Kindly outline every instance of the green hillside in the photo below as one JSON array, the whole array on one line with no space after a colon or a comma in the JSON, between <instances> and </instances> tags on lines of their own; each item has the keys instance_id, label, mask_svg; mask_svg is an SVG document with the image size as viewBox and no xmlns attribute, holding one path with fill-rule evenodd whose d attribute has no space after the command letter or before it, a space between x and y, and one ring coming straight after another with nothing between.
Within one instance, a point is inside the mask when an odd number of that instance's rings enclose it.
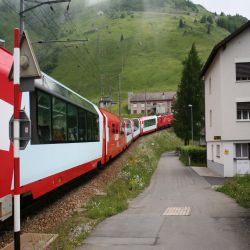
<instances>
[{"instance_id":1,"label":"green hillside","mask_svg":"<svg viewBox=\"0 0 250 250\"><path fill-rule=\"evenodd\" d=\"M82 64L74 60L69 60L69 52L62 51L59 61L63 62L52 72L53 76L68 83L75 89L81 93L93 98L100 96L101 91L108 96L111 89L111 93L116 92L118 84L118 75L122 73L122 89L124 98L128 91L151 91L176 90L178 84L180 79L182 68L182 62L190 49L193 42L196 43L201 58L205 61L213 46L230 33L214 24L210 34L207 34L207 29L205 25L194 21L201 17L174 13L176 14L152 12L134 12L130 15L126 14L124 18L113 19L105 15L101 16L96 16L97 10L93 9L87 13L80 14L73 20L80 31L90 31L93 27L99 29L92 33L88 33L83 37L88 37L89 41L75 49L77 54L81 57ZM179 28L179 19L185 20L185 28ZM73 39L80 36L75 32L68 36Z\"/></svg>"},{"instance_id":2,"label":"green hillside","mask_svg":"<svg viewBox=\"0 0 250 250\"><path fill-rule=\"evenodd\" d=\"M186 0L117 0L105 1L98 5L90 6L84 4L90 1L73 0L70 5L69 12L66 4L53 5L53 9L46 5L26 14L26 27L29 32L42 69L77 92L97 103L101 95L107 95L117 100L118 79L120 74L122 94L123 99L127 98L127 91L161 91L176 90L179 82L182 70L182 63L191 47L192 43L195 43L200 56L204 62L215 44L229 34L227 30L218 26L216 22L219 18L207 11L203 7ZM18 25L18 0L9 1L3 0L0 4L0 38L6 38L8 49L12 48L12 28ZM53 40L80 40L88 40L89 41L60 43L35 43L40 40L48 41ZM180 19L183 25L180 26Z\"/></svg>"}]
</instances>

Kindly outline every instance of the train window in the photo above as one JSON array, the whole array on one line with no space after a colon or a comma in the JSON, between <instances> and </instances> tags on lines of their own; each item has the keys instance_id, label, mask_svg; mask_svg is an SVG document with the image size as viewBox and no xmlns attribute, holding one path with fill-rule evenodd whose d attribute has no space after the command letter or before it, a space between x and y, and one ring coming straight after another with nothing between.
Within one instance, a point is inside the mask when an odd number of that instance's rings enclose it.
<instances>
[{"instance_id":1,"label":"train window","mask_svg":"<svg viewBox=\"0 0 250 250\"><path fill-rule=\"evenodd\" d=\"M73 142L79 141L78 140L78 112L77 107L76 107L72 105L68 104L67 107L67 123L68 141Z\"/></svg>"},{"instance_id":2,"label":"train window","mask_svg":"<svg viewBox=\"0 0 250 250\"><path fill-rule=\"evenodd\" d=\"M127 133L125 134L130 135L132 133L131 129L131 125L129 121L127 121L126 124L126 129Z\"/></svg>"},{"instance_id":3,"label":"train window","mask_svg":"<svg viewBox=\"0 0 250 250\"><path fill-rule=\"evenodd\" d=\"M37 90L33 96L34 110L31 110L34 121L38 124L34 128L32 134L32 143L35 144L58 143L72 142L99 141L100 137L99 132L99 116L67 102L43 92L44 91Z\"/></svg>"},{"instance_id":4,"label":"train window","mask_svg":"<svg viewBox=\"0 0 250 250\"><path fill-rule=\"evenodd\" d=\"M121 127L121 132L119 133L124 134L125 129L125 125L124 122L122 122Z\"/></svg>"},{"instance_id":5,"label":"train window","mask_svg":"<svg viewBox=\"0 0 250 250\"><path fill-rule=\"evenodd\" d=\"M91 138L95 141L98 141L99 139L99 120L98 116L94 115L93 116L93 125L92 132L93 138Z\"/></svg>"},{"instance_id":6,"label":"train window","mask_svg":"<svg viewBox=\"0 0 250 250\"><path fill-rule=\"evenodd\" d=\"M133 120L134 124L134 131L137 131L139 128L139 120L135 119Z\"/></svg>"},{"instance_id":7,"label":"train window","mask_svg":"<svg viewBox=\"0 0 250 250\"><path fill-rule=\"evenodd\" d=\"M115 133L115 124L113 122L112 127L112 133Z\"/></svg>"},{"instance_id":8,"label":"train window","mask_svg":"<svg viewBox=\"0 0 250 250\"><path fill-rule=\"evenodd\" d=\"M63 101L57 98L53 97L53 110L52 115L53 133L53 141L58 142L62 142L66 141L67 137L66 139L67 134L66 133L67 129L66 122L66 103Z\"/></svg>"},{"instance_id":9,"label":"train window","mask_svg":"<svg viewBox=\"0 0 250 250\"><path fill-rule=\"evenodd\" d=\"M87 141L92 141L92 131L93 123L92 114L93 113L87 112Z\"/></svg>"},{"instance_id":10,"label":"train window","mask_svg":"<svg viewBox=\"0 0 250 250\"><path fill-rule=\"evenodd\" d=\"M145 120L144 123L144 127L148 127L151 126L156 125L156 119L152 119L148 120Z\"/></svg>"},{"instance_id":11,"label":"train window","mask_svg":"<svg viewBox=\"0 0 250 250\"><path fill-rule=\"evenodd\" d=\"M50 142L52 138L51 137L51 97L48 95L42 92L38 91L37 94L37 122L38 138L40 143L45 143Z\"/></svg>"},{"instance_id":12,"label":"train window","mask_svg":"<svg viewBox=\"0 0 250 250\"><path fill-rule=\"evenodd\" d=\"M86 117L86 111L81 109L78 109L78 122L79 130L78 134L79 138L79 141L84 142L82 141L87 141L87 134Z\"/></svg>"}]
</instances>

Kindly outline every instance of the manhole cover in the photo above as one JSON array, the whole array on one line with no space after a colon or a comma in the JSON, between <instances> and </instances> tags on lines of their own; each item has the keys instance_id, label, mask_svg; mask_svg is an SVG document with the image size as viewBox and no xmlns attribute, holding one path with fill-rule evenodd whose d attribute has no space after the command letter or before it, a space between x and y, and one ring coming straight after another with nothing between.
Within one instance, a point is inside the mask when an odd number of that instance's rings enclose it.
<instances>
[{"instance_id":1,"label":"manhole cover","mask_svg":"<svg viewBox=\"0 0 250 250\"><path fill-rule=\"evenodd\" d=\"M191 207L168 207L163 214L163 215L168 216L190 216L191 214Z\"/></svg>"}]
</instances>

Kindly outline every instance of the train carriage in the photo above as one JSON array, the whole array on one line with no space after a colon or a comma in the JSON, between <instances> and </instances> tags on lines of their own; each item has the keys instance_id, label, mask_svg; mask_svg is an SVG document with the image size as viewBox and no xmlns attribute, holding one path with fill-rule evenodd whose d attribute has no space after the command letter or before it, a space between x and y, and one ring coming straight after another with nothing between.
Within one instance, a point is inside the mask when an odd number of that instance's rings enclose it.
<instances>
[{"instance_id":1,"label":"train carriage","mask_svg":"<svg viewBox=\"0 0 250 250\"><path fill-rule=\"evenodd\" d=\"M126 146L128 146L132 143L133 139L132 123L130 119L124 118L125 128L125 134L126 142Z\"/></svg>"},{"instance_id":2,"label":"train carriage","mask_svg":"<svg viewBox=\"0 0 250 250\"><path fill-rule=\"evenodd\" d=\"M140 136L141 124L139 118L135 118L133 119L132 120L132 126L133 136L133 140L135 140Z\"/></svg>"},{"instance_id":3,"label":"train carriage","mask_svg":"<svg viewBox=\"0 0 250 250\"><path fill-rule=\"evenodd\" d=\"M42 74L42 78L34 81L30 87L31 92L23 92L21 98L21 109L25 110L32 123L31 140L25 150L20 151L20 176L21 194L29 193L35 198L40 196L85 173L95 168L102 162L103 152L103 116L98 107L79 95L45 74ZM8 81L7 77L12 64L12 55L4 49L0 49L0 122L1 126L0 135L1 140L0 147L0 166L1 170L0 181L0 221L11 215L13 184L13 148L8 136L9 121L13 113L13 83Z\"/></svg>"},{"instance_id":4,"label":"train carriage","mask_svg":"<svg viewBox=\"0 0 250 250\"><path fill-rule=\"evenodd\" d=\"M167 115L163 115L157 116L157 129L162 129L170 127L172 123L173 119L173 114L169 114Z\"/></svg>"},{"instance_id":5,"label":"train carriage","mask_svg":"<svg viewBox=\"0 0 250 250\"><path fill-rule=\"evenodd\" d=\"M103 109L100 109L105 119L105 123L104 127L105 135L106 140L105 141L106 146L105 155L105 162L106 162L112 158L113 158L123 151L122 150L126 148L125 135L123 130L122 132L122 127L118 116L107 111Z\"/></svg>"},{"instance_id":6,"label":"train carriage","mask_svg":"<svg viewBox=\"0 0 250 250\"><path fill-rule=\"evenodd\" d=\"M157 130L157 116L148 116L146 117L142 117L140 118L141 126L141 135L147 134L153 132Z\"/></svg>"}]
</instances>

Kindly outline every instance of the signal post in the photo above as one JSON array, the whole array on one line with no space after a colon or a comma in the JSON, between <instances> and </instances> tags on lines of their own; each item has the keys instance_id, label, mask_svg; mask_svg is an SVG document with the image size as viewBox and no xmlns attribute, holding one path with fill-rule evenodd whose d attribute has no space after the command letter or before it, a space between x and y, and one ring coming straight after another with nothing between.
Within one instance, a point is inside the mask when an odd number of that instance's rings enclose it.
<instances>
[{"instance_id":1,"label":"signal post","mask_svg":"<svg viewBox=\"0 0 250 250\"><path fill-rule=\"evenodd\" d=\"M15 250L20 250L20 228L21 230L20 223L20 167L20 112L20 30L16 28L14 31L14 65L13 69L14 91L14 123L13 121L14 127L13 132L14 154L14 242Z\"/></svg>"}]
</instances>

